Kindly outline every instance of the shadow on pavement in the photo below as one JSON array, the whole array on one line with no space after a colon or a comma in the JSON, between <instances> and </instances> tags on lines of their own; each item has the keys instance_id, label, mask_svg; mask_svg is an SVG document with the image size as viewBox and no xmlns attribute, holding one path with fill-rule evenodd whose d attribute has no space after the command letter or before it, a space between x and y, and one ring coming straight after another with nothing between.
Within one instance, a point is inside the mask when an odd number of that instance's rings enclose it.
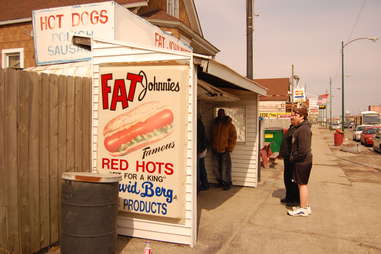
<instances>
[{"instance_id":1,"label":"shadow on pavement","mask_svg":"<svg viewBox=\"0 0 381 254\"><path fill-rule=\"evenodd\" d=\"M281 199L284 197L285 197L285 189L281 188L283 189L278 189L273 191L272 196L273 197Z\"/></svg>"},{"instance_id":2,"label":"shadow on pavement","mask_svg":"<svg viewBox=\"0 0 381 254\"><path fill-rule=\"evenodd\" d=\"M234 196L242 187L238 186L233 186L230 190L226 191L222 190L222 188L217 188L215 184L214 186L213 183L210 188L208 190L199 192L198 194L197 203L197 228L199 231L200 225L200 221L202 210L212 210L217 208L230 198Z\"/></svg>"},{"instance_id":3,"label":"shadow on pavement","mask_svg":"<svg viewBox=\"0 0 381 254\"><path fill-rule=\"evenodd\" d=\"M117 249L116 253L121 253L123 250L125 248L132 238L131 237L118 235L117 240Z\"/></svg>"},{"instance_id":4,"label":"shadow on pavement","mask_svg":"<svg viewBox=\"0 0 381 254\"><path fill-rule=\"evenodd\" d=\"M211 188L205 191L201 191L198 196L198 208L203 209L212 210L218 207L231 197L235 195L242 187L237 186L233 186L230 190L226 191L222 190L222 188L218 188L214 186L211 186Z\"/></svg>"}]
</instances>

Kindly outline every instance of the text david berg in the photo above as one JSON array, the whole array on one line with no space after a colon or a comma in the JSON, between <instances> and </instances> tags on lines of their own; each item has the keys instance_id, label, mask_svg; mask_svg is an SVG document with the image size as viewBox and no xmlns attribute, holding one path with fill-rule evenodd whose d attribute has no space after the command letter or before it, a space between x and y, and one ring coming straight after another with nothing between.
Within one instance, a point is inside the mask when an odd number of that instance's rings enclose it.
<instances>
[{"instance_id":1,"label":"text david berg","mask_svg":"<svg viewBox=\"0 0 381 254\"><path fill-rule=\"evenodd\" d=\"M148 181L143 182L139 187L138 182L133 182L129 181L128 184L122 183L119 184L119 192L122 193L127 193L134 194L138 195L143 198L148 197L146 198L155 197L164 197L166 202L168 203L172 203L175 198L173 189L157 186L156 188L153 183Z\"/></svg>"},{"instance_id":2,"label":"text david berg","mask_svg":"<svg viewBox=\"0 0 381 254\"><path fill-rule=\"evenodd\" d=\"M129 181L128 184L120 183L119 186L119 192L133 194L137 195L142 198L148 198L163 197L166 199L162 202L142 200L126 199L123 200L123 209L131 211L142 212L156 214L167 215L167 210L168 204L171 204L177 197L174 193L173 189L157 186L155 187L153 183L148 181L144 182L139 185L136 181L134 182Z\"/></svg>"}]
</instances>

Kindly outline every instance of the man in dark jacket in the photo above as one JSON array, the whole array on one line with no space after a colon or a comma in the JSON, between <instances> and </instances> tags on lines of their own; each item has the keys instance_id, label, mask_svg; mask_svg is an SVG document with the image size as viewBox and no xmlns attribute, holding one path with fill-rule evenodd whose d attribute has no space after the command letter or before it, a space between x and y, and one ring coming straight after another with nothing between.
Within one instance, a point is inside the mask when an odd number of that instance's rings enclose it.
<instances>
[{"instance_id":1,"label":"man in dark jacket","mask_svg":"<svg viewBox=\"0 0 381 254\"><path fill-rule=\"evenodd\" d=\"M234 148L236 144L237 138L237 133L235 127L232 123L232 119L228 116L225 115L224 109L219 109L218 114L213 123L211 132L212 142L212 148L217 161L217 167L215 171L216 180L218 181L219 185L223 187L224 190L229 190L232 184L231 177L231 167L232 167L230 155Z\"/></svg>"},{"instance_id":2,"label":"man in dark jacket","mask_svg":"<svg viewBox=\"0 0 381 254\"><path fill-rule=\"evenodd\" d=\"M288 214L292 216L307 216L311 214L311 208L309 202L307 185L312 167L312 159L311 144L312 134L311 130L310 125L307 119L308 113L305 108L299 108L294 110L295 114L294 116L295 130L292 136L292 140L290 158L290 162L292 162L294 166L293 179L298 185L300 198L300 206L288 211Z\"/></svg>"},{"instance_id":3,"label":"man in dark jacket","mask_svg":"<svg viewBox=\"0 0 381 254\"><path fill-rule=\"evenodd\" d=\"M197 178L198 182L197 183L197 187L198 191L203 190L207 190L209 187L205 165L205 157L208 144L208 140L205 132L205 128L200 115L197 120L197 152L198 156L197 165Z\"/></svg>"},{"instance_id":4,"label":"man in dark jacket","mask_svg":"<svg viewBox=\"0 0 381 254\"><path fill-rule=\"evenodd\" d=\"M284 183L286 191L286 195L285 198L281 199L281 203L283 203L289 206L295 206L299 204L299 192L298 187L296 183L292 181L293 171L293 164L290 160L292 138L293 132L294 134L295 127L293 123L294 121L293 117L291 117L291 125L283 136L281 144L279 156L283 158L284 164Z\"/></svg>"}]
</instances>

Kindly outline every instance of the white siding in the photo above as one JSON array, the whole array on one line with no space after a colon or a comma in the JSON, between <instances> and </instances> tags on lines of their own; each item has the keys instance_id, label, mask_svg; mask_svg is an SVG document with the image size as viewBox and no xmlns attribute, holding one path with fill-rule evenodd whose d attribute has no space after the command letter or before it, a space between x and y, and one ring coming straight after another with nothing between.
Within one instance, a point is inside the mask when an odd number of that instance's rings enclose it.
<instances>
[{"instance_id":1,"label":"white siding","mask_svg":"<svg viewBox=\"0 0 381 254\"><path fill-rule=\"evenodd\" d=\"M238 142L232 154L232 179L233 185L252 187L256 187L258 182L257 180L258 166L258 145L257 124L258 120L257 111L257 94L251 92L250 95L241 96L237 95L236 96L240 97L240 101L231 103L215 104L208 102L200 101L198 104L198 111L201 116L207 132L210 137L210 128L214 118L214 107L235 107L240 106L245 108L246 122L246 142ZM208 174L208 178L210 182L216 182L214 176L213 169L215 166L215 161L212 152L208 151L205 163Z\"/></svg>"},{"instance_id":2,"label":"white siding","mask_svg":"<svg viewBox=\"0 0 381 254\"><path fill-rule=\"evenodd\" d=\"M118 216L118 233L124 235L149 239L194 245L196 238L197 207L196 206L196 177L193 171L195 164L194 158L196 158L194 149L195 143L194 135L196 135L195 126L196 126L194 113L195 101L195 93L194 88L197 83L192 84L194 79L194 71L193 64L190 64L188 92L187 133L186 152L187 156L186 160L185 199L185 218L179 222L168 222L168 218L153 217L150 219L145 219L122 216ZM93 171L96 171L97 145L97 137L99 89L99 64L106 63L149 62L163 60L167 61L174 60L193 63L193 57L189 55L178 53L170 55L162 51L158 52L154 50L134 49L119 44L95 41L92 46L93 52L92 109L92 165Z\"/></svg>"}]
</instances>

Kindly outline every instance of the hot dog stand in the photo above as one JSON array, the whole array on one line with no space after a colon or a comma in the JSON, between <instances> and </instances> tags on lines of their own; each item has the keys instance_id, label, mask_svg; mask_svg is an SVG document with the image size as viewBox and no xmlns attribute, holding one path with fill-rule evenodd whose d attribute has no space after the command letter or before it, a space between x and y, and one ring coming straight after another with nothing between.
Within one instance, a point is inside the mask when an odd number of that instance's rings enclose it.
<instances>
[{"instance_id":1,"label":"hot dog stand","mask_svg":"<svg viewBox=\"0 0 381 254\"><path fill-rule=\"evenodd\" d=\"M197 112L201 115L208 130L218 108L223 107L232 118L238 132L238 143L232 155L233 170L232 177L234 185L255 187L257 183L258 155L258 95L266 95L266 90L222 64L208 57L192 53L192 48L125 9L120 9L118 5L106 2L107 7L114 23L113 30L120 31L119 25L127 26L124 31L132 30L125 34L105 39L95 32L91 36L75 37L77 45L86 49L78 62L90 57L90 62L86 62L92 79L92 172L119 174L124 178L119 185L119 202L118 233L124 235L194 245L197 237L196 145L197 129ZM41 21L46 11L35 12L34 27L43 28ZM214 165L211 154L207 154L206 161L210 181L214 182L211 170ZM44 64L51 63L49 50L39 58ZM49 16L57 17L56 13L64 10L50 10ZM65 61L69 62L74 59L69 57ZM63 13L71 11L65 9Z\"/></svg>"}]
</instances>

